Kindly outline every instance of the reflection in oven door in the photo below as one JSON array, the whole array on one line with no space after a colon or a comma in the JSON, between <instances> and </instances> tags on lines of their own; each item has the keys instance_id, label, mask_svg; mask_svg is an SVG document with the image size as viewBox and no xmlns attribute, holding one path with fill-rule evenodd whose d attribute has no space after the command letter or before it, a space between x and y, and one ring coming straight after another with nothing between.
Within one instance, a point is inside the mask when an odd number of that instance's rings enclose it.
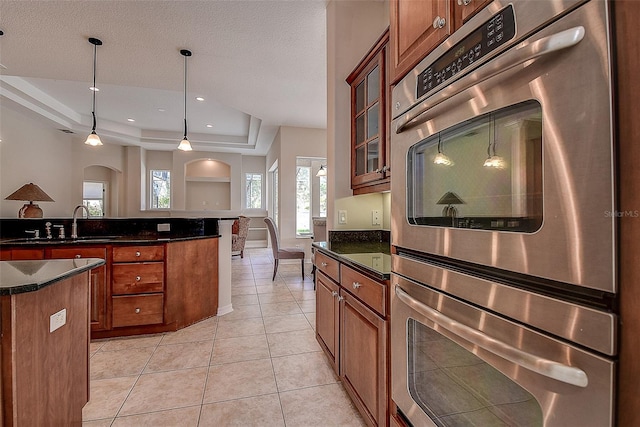
<instances>
[{"instance_id":1,"label":"reflection in oven door","mask_svg":"<svg viewBox=\"0 0 640 427\"><path fill-rule=\"evenodd\" d=\"M392 396L401 414L415 426L563 426L613 426L613 400L614 362L610 359L509 320L397 275L392 275L393 290L392 295Z\"/></svg>"}]
</instances>

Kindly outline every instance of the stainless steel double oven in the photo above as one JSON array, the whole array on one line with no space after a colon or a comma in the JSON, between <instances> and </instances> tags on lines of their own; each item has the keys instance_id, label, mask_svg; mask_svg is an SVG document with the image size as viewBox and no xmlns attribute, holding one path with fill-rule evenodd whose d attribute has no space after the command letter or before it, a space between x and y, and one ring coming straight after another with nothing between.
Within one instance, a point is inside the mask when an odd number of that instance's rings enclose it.
<instances>
[{"instance_id":1,"label":"stainless steel double oven","mask_svg":"<svg viewBox=\"0 0 640 427\"><path fill-rule=\"evenodd\" d=\"M400 414L415 426L606 426L614 424L617 315L615 200L610 22L609 2L560 0L512 1L494 0L420 63L392 91L392 166L395 170L392 189L392 396Z\"/></svg>"}]
</instances>

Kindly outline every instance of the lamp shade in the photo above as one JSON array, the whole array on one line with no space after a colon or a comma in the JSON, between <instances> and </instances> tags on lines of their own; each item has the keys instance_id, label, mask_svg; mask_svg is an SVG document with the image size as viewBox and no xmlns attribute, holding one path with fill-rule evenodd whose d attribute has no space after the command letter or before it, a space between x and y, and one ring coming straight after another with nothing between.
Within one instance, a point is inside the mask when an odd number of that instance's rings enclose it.
<instances>
[{"instance_id":1,"label":"lamp shade","mask_svg":"<svg viewBox=\"0 0 640 427\"><path fill-rule=\"evenodd\" d=\"M18 218L42 218L43 213L37 204L33 204L33 201L49 201L53 202L54 200L49 196L38 186L32 183L24 185L14 192L5 198L5 200L10 200L29 201L29 203L24 205L18 212Z\"/></svg>"},{"instance_id":2,"label":"lamp shade","mask_svg":"<svg viewBox=\"0 0 640 427\"><path fill-rule=\"evenodd\" d=\"M436 204L446 205L461 204L465 204L465 203L458 195L453 192L446 192L439 200Z\"/></svg>"},{"instance_id":3,"label":"lamp shade","mask_svg":"<svg viewBox=\"0 0 640 427\"><path fill-rule=\"evenodd\" d=\"M323 165L321 165L319 170L318 171L316 175L316 177L327 176L327 170L325 166Z\"/></svg>"}]
</instances>

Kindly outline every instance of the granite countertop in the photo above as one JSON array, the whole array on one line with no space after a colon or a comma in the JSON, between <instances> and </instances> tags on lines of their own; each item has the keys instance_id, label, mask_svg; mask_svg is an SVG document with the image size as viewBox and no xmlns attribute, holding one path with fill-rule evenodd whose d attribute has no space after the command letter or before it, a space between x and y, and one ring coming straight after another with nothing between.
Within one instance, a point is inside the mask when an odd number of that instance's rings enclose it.
<instances>
[{"instance_id":1,"label":"granite countertop","mask_svg":"<svg viewBox=\"0 0 640 427\"><path fill-rule=\"evenodd\" d=\"M10 295L36 291L45 287L83 272L105 264L104 259L94 258L82 258L78 259L67 259L24 261L0 261L0 295Z\"/></svg>"},{"instance_id":2,"label":"granite countertop","mask_svg":"<svg viewBox=\"0 0 640 427\"><path fill-rule=\"evenodd\" d=\"M314 242L312 246L344 263L368 272L381 280L390 280L391 268L390 246L388 242L361 242L353 241L351 242Z\"/></svg>"},{"instance_id":3,"label":"granite countertop","mask_svg":"<svg viewBox=\"0 0 640 427\"><path fill-rule=\"evenodd\" d=\"M132 244L149 244L191 240L221 237L218 235L209 235L203 236L200 235L196 236L161 237L153 236L87 236L85 237L81 236L76 239L67 238L65 239L51 239L41 238L37 239L31 238L8 238L0 239L0 246L35 246L62 245L77 245Z\"/></svg>"}]
</instances>

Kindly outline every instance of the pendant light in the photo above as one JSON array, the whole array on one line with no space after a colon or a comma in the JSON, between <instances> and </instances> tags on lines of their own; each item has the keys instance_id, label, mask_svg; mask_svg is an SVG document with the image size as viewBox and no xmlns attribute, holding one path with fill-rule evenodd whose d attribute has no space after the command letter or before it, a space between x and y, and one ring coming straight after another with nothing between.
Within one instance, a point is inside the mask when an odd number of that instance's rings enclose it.
<instances>
[{"instance_id":1,"label":"pendant light","mask_svg":"<svg viewBox=\"0 0 640 427\"><path fill-rule=\"evenodd\" d=\"M445 155L442 151L442 145L441 136L442 135L438 134L438 147L437 145L438 152L436 156L434 158L433 163L436 164L448 166L452 166L454 164L453 161L451 161L449 157Z\"/></svg>"},{"instance_id":2,"label":"pendant light","mask_svg":"<svg viewBox=\"0 0 640 427\"><path fill-rule=\"evenodd\" d=\"M90 89L92 90L92 113L93 123L92 130L85 142L85 144L93 146L99 146L103 145L100 139L95 130L96 128L95 101L96 93L98 90L96 86L96 69L97 47L98 46L102 45L102 41L96 38L89 38L88 41L94 46L93 63L93 85Z\"/></svg>"},{"instance_id":3,"label":"pendant light","mask_svg":"<svg viewBox=\"0 0 640 427\"><path fill-rule=\"evenodd\" d=\"M327 170L325 166L323 165L321 165L320 168L317 173L316 176L317 177L327 176Z\"/></svg>"},{"instance_id":4,"label":"pendant light","mask_svg":"<svg viewBox=\"0 0 640 427\"><path fill-rule=\"evenodd\" d=\"M495 118L493 113L491 112L489 122L489 142L487 150L487 158L482 165L485 167L499 169L503 169L506 167L506 163L504 159L496 154L496 149L497 137L495 125ZM493 126L493 132L491 130L491 126ZM493 142L491 137L493 133Z\"/></svg>"},{"instance_id":5,"label":"pendant light","mask_svg":"<svg viewBox=\"0 0 640 427\"><path fill-rule=\"evenodd\" d=\"M184 151L192 151L192 147L187 137L187 57L192 55L191 51L184 49L180 50L180 54L184 56L184 133L182 141L181 140L178 146L178 149Z\"/></svg>"}]
</instances>

